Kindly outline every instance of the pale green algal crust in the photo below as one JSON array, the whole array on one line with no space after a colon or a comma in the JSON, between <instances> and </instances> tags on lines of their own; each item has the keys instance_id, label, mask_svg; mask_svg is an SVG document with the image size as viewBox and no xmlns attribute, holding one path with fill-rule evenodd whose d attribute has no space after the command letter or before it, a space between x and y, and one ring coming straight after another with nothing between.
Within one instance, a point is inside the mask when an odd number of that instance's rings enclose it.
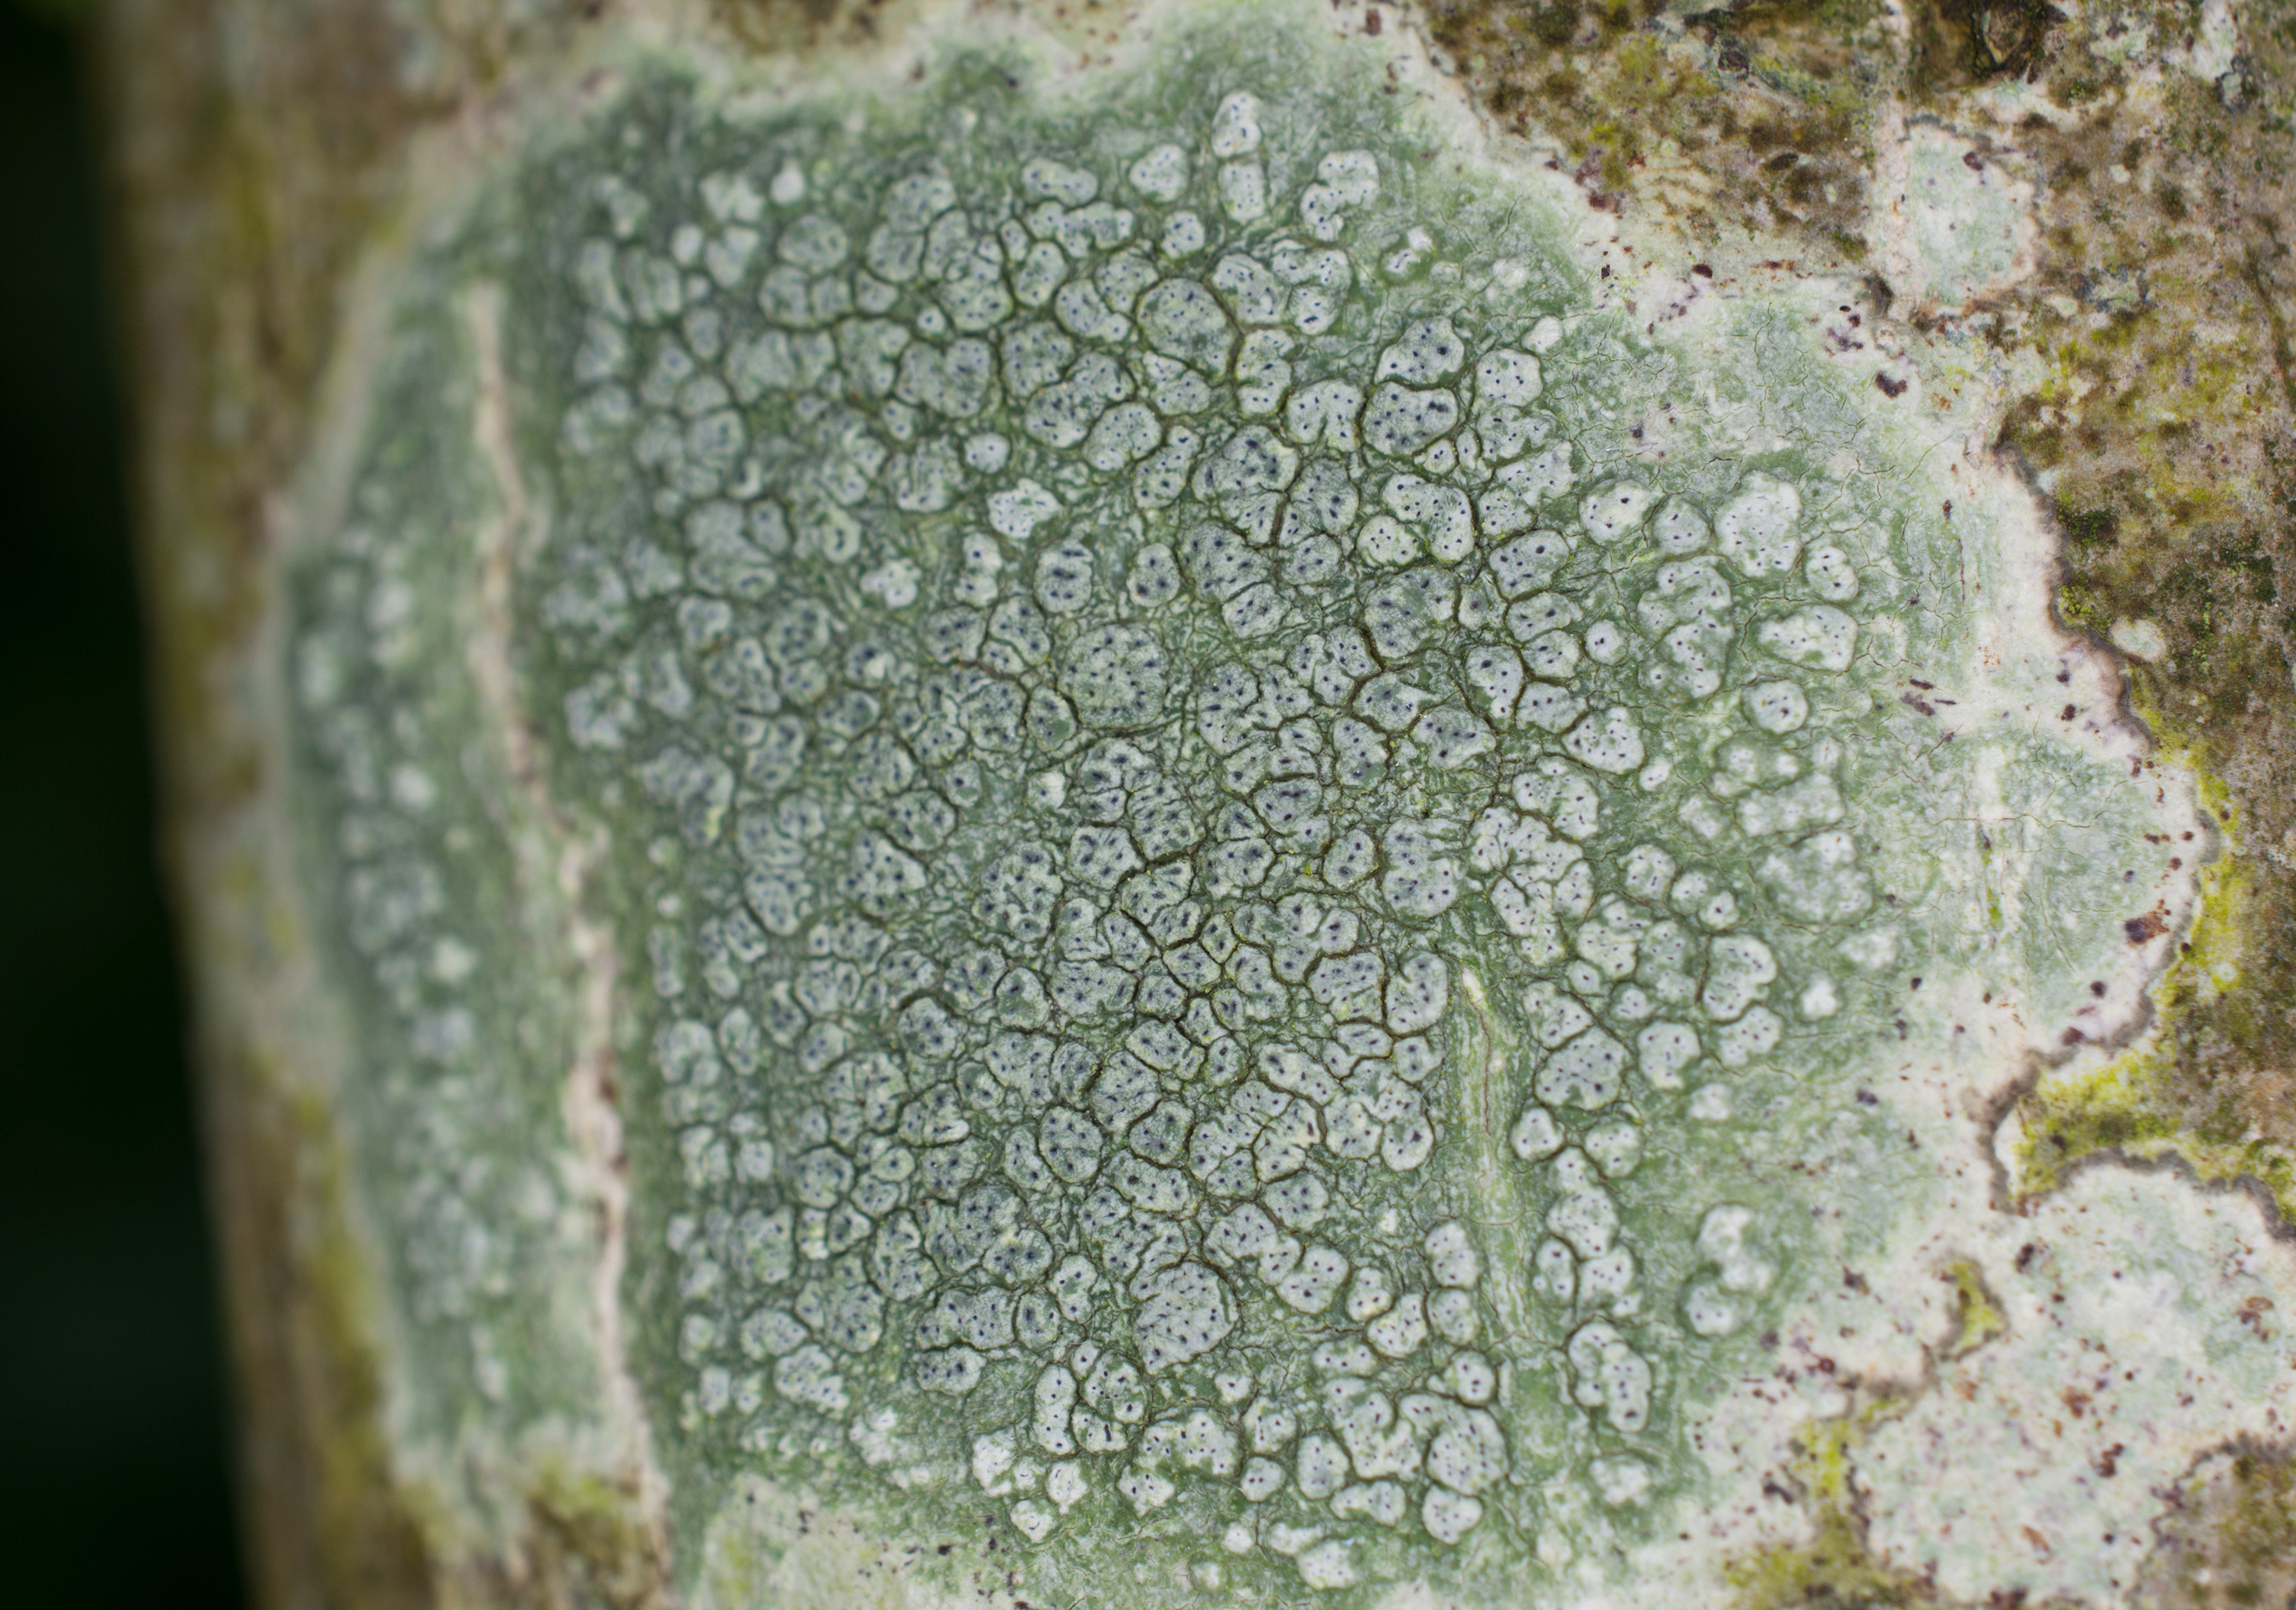
<instances>
[{"instance_id":1,"label":"pale green algal crust","mask_svg":"<svg viewBox=\"0 0 2296 1610\"><path fill-rule=\"evenodd\" d=\"M290 640L301 827L356 1027L356 1170L387 1251L398 1445L449 1492L479 1448L544 1445L616 1392L626 1344L679 1578L701 1604L861 1603L913 1593L1046 1602L1699 1602L1763 1584L2112 1599L2137 1580L2164 1489L2215 1442L2286 1435L2287 1349L2223 1298L2291 1288L2249 1205L2156 1176L2090 1176L2021 1222L1997 1213L1988 1099L2036 1064L2135 1034L2214 842L2188 784L2114 715L2110 668L2048 624L2046 550L2019 483L1904 419L1829 287L1716 297L1682 265L1615 295L1562 180L1491 156L1397 41L1337 44L1304 7L1165 23L1120 70L1055 74L1031 42L940 51L915 82L762 92L659 53L484 196L406 276L343 521L297 561ZM623 1199L573 1167L619 1113L629 1246L602 1337L593 1222ZM2032 1451L2033 1402L2079 1393L2071 1442Z\"/></svg>"}]
</instances>

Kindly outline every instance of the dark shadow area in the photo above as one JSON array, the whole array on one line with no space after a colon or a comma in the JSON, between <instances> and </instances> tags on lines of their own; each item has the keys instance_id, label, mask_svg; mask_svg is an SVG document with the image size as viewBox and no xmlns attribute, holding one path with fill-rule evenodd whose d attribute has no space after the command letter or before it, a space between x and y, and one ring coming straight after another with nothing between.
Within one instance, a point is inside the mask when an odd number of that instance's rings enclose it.
<instances>
[{"instance_id":1,"label":"dark shadow area","mask_svg":"<svg viewBox=\"0 0 2296 1610\"><path fill-rule=\"evenodd\" d=\"M0 346L0 1132L8 1141L0 1198L0 1533L9 1537L5 1598L20 1605L194 1610L243 1602L228 1490L225 1404L210 1248L201 1205L177 980L156 861L142 649L130 560L122 413L107 343L90 131L70 36L11 3L0 4L0 303L7 315Z\"/></svg>"}]
</instances>

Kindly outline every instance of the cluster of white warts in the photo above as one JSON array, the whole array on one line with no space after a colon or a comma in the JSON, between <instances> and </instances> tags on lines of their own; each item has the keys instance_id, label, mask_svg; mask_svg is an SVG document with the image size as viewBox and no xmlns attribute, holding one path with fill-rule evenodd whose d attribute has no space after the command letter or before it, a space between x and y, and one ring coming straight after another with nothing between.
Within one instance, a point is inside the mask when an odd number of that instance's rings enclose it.
<instances>
[{"instance_id":1,"label":"cluster of white warts","mask_svg":"<svg viewBox=\"0 0 2296 1610\"><path fill-rule=\"evenodd\" d=\"M1500 1418L1516 1361L1479 1353L1480 1254L1464 1224L1343 1226L1384 1171L1407 1175L1438 1148L1454 978L1433 926L1466 900L1499 947L1529 1091L1510 1140L1551 1201L1530 1285L1574 1321L1564 1353L1576 1400L1628 1442L1650 1423L1653 1375L1630 1334L1645 1299L1610 1189L1642 1154L1628 1080L1661 1091L1775 1049L1777 962L1718 875L1685 864L1699 847L1742 838L1761 887L1804 922L1841 924L1872 902L1830 769L1800 676L1849 667L1858 577L1840 548L1803 548L1795 488L1754 476L1712 519L1622 480L1585 488L1573 447L1535 407L1557 322L1524 315L1510 339L1471 341L1443 315L1406 317L1361 380L1316 372L1362 274L1456 285L1415 228L1372 269L1336 245L1381 192L1374 155L1328 153L1279 229L1254 98L1231 94L1200 151L1160 144L1126 167L1124 207L1092 172L1042 157L972 210L932 168L886 185L873 217L831 217L793 159L709 176L698 220L650 228L651 200L611 176L594 187L606 225L568 265L585 309L562 441L570 465L621 455L650 490L621 529L561 532L539 613L569 666L568 737L636 780L670 823L649 949L665 1018L653 1044L692 1206L670 1221L696 1424L737 1415L744 1445L792 1454L834 1422L898 1483L917 1479L899 1409L849 1383L893 1322L914 1387L963 1397L998 1360L1036 1361L1031 1414L972 1442L969 1474L1038 1542L1103 1480L1144 1515L1174 1500L1181 1471L1213 1475L1243 1500L1229 1546L1289 1555L1311 1585L1352 1582L1348 1521L1464 1539L1511 1464ZM1724 746L1669 838L1596 855L1605 788L1669 781L1636 708L1721 693L1760 734ZM1742 1207L1707 1213L1682 1317L1702 1334L1730 1332L1772 1279ZM1585 543L1665 555L1629 617L1591 621L1558 576ZM1234 1354L1254 1283L1279 1307L1324 1320L1307 1366L1253 1374ZM1472 818L1426 808L1421 779L1470 768L1494 783ZM1731 575L1807 587L1795 607L1749 622ZM348 891L406 889L436 870L365 864ZM1596 1473L1610 1497L1631 1500L1648 1475L1628 1456ZM1813 973L1799 997L1806 1017L1833 1010L1833 984ZM986 795L1019 802L1013 821L978 813Z\"/></svg>"}]
</instances>

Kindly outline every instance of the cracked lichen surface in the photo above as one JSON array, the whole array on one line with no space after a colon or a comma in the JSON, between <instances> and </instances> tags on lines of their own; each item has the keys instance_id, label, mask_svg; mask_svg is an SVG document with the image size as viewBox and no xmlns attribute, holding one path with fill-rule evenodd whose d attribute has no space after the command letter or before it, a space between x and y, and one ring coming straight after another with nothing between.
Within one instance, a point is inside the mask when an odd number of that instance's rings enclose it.
<instances>
[{"instance_id":1,"label":"cracked lichen surface","mask_svg":"<svg viewBox=\"0 0 2296 1610\"><path fill-rule=\"evenodd\" d=\"M1685 263L1612 297L1569 184L1489 148L1394 44L1339 43L1302 9L1177 19L1118 70L1057 69L1032 41L942 53L897 94L866 71L773 91L644 55L408 271L341 522L299 560L289 646L306 835L363 1061L352 1083L406 1368L391 1421L442 1484L473 1425L532 1442L619 1377L591 1330L589 1185L558 1164L613 1100L627 1138L628 1263L617 1295L682 1579L720 1605L904 1590L1100 1604L1431 1593L1516 1604L1824 1579L2112 1598L2137 1581L2159 1499L2232 1436L2285 1437L2290 1359L2261 1314L2291 1275L2249 1203L2161 1174L2086 1173L2021 1221L2000 1213L1988 1099L2028 1069L2128 1041L2193 912L2216 821L2117 709L2112 666L2050 624L2049 547L2021 483L1915 422L1847 294L1824 285L1725 295ZM1816 1523L1765 1493L1851 1442L1858 1467ZM2090 1354L2150 1328L2160 1361L2106 1381ZM2034 1405L2070 1399L2073 1432L2029 1462Z\"/></svg>"}]
</instances>

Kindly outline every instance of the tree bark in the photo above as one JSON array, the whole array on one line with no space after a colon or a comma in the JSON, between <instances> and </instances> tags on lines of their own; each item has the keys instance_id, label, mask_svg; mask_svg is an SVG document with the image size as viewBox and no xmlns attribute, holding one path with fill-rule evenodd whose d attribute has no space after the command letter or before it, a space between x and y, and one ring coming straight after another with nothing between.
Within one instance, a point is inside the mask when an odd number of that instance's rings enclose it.
<instances>
[{"instance_id":1,"label":"tree bark","mask_svg":"<svg viewBox=\"0 0 2296 1610\"><path fill-rule=\"evenodd\" d=\"M1144 1604L1194 1597L1537 1603L2276 1604L2293 1594L2296 838L2287 193L2293 96L2284 7L1995 4L1010 6L111 0L100 13L167 805L239 1393L250 1572L267 1605Z\"/></svg>"}]
</instances>

